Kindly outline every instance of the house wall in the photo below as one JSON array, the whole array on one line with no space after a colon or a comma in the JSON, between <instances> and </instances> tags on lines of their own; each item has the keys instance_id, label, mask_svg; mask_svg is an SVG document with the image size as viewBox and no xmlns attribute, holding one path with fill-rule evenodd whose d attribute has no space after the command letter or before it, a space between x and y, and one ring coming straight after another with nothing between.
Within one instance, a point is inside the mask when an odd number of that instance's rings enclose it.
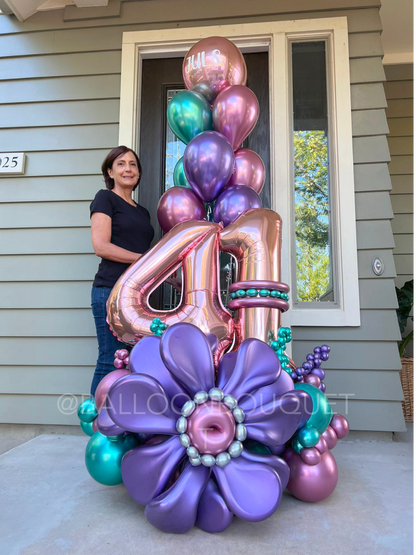
<instances>
[{"instance_id":1,"label":"house wall","mask_svg":"<svg viewBox=\"0 0 416 555\"><path fill-rule=\"evenodd\" d=\"M395 281L396 287L401 288L405 282L413 279L413 64L385 65L385 71L387 80L384 85L387 101L387 120L390 132L388 138L391 160L389 167L392 185L392 189L390 193L394 217L392 225L395 247L393 252L397 275ZM413 340L406 349L406 355L413 356ZM409 321L408 325L403 335L406 336L413 328L413 322Z\"/></svg>"},{"instance_id":2,"label":"house wall","mask_svg":"<svg viewBox=\"0 0 416 555\"><path fill-rule=\"evenodd\" d=\"M88 204L102 184L99 169L105 154L118 143L118 130L122 34L126 31L229 23L347 16L351 65L351 85L361 317L361 328L294 328L294 360L301 362L316 344L329 343L332 349L330 361L326 365L328 394L334 397L334 408L345 414L346 408L340 394L351 394L347 412L352 429L385 430L405 429L400 402L402 395L398 374L400 364L396 341L400 339L395 310L393 236L390 221L393 216L389 193L391 185L387 164L390 160L387 138L386 105L378 0L322 0L312 3L305 0L212 1L208 4L189 0L123 1L121 16L64 21L64 10L39 13L22 23L7 15L0 18L0 151L24 151L28 154L26 174L21 177L2 178L0 184L0 422L60 424L77 423L76 414L66 415L56 409L61 394L69 392L78 396L88 393L96 357L96 342L89 297L91 284L98 262L91 249ZM370 266L375 256L382 256L387 270L377 279Z\"/></svg>"}]
</instances>

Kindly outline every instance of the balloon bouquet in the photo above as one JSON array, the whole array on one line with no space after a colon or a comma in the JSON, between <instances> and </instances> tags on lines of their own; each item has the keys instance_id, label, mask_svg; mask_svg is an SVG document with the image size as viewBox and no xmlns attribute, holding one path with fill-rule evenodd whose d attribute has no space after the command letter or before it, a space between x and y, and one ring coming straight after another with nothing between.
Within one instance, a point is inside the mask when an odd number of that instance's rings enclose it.
<instances>
[{"instance_id":1,"label":"balloon bouquet","mask_svg":"<svg viewBox=\"0 0 416 555\"><path fill-rule=\"evenodd\" d=\"M240 50L227 39L213 36L194 45L184 60L183 71L186 88L170 101L167 120L175 134L188 145L174 170L175 185L161 197L157 215L165 236L122 275L110 295L107 306L109 326L122 342L134 346L130 353L125 348L115 352L115 369L100 382L94 399L83 401L78 412L84 432L92 436L86 448L86 467L94 479L107 486L123 483L133 499L146 507L145 514L149 522L164 532L185 533L195 525L208 532L221 532L230 525L234 516L253 522L267 519L278 507L285 489L302 501L322 501L334 491L338 477L336 461L330 451L348 432L348 421L342 416L333 414L326 397L322 362L329 360L329 346L317 346L299 368L284 353L292 331L280 325L280 315L289 308L289 287L281 281L281 218L275 211L263 209L258 195L264 183L264 166L258 154L239 147L256 124L259 108L255 95L246 86L246 67ZM150 293L179 268L182 273L182 295L178 306L168 311L154 310L149 304ZM230 299L227 309L220 300L218 260L220 250L234 255L237 263L237 280L229 287ZM207 221L206 203L213 203L213 221Z\"/></svg>"}]
</instances>

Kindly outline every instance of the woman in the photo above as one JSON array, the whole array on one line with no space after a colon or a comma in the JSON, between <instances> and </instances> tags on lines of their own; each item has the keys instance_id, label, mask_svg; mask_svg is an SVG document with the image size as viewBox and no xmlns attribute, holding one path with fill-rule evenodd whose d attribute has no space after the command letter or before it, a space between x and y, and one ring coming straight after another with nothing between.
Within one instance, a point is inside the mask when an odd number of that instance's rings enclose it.
<instances>
[{"instance_id":1,"label":"woman","mask_svg":"<svg viewBox=\"0 0 416 555\"><path fill-rule=\"evenodd\" d=\"M98 192L90 206L92 242L95 254L102 259L93 283L91 301L98 342L98 358L91 388L91 395L94 395L98 384L104 376L114 369L114 352L123 346L111 332L106 321L106 302L113 287L125 270L149 249L154 233L150 220L149 212L132 199L132 194L139 184L142 170L138 156L134 151L124 146L119 146L111 151L104 161L101 168L107 188Z\"/></svg>"}]
</instances>

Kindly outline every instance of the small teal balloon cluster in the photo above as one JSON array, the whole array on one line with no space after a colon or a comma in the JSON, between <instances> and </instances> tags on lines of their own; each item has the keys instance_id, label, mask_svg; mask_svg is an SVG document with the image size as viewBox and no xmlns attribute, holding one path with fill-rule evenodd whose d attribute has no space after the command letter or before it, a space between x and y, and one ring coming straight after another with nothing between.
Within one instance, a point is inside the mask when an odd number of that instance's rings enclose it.
<instances>
[{"instance_id":1,"label":"small teal balloon cluster","mask_svg":"<svg viewBox=\"0 0 416 555\"><path fill-rule=\"evenodd\" d=\"M231 293L230 296L231 299L241 298L248 297L264 297L281 298L288 302L289 300L289 295L285 292L277 290L259 289L249 288L251 289L240 289Z\"/></svg>"},{"instance_id":2,"label":"small teal balloon cluster","mask_svg":"<svg viewBox=\"0 0 416 555\"><path fill-rule=\"evenodd\" d=\"M138 442L132 434L112 436L106 436L97 431L91 438L88 443L85 454L85 461L87 469L93 479L102 484L111 486L122 484L121 465L122 459L125 454L132 449L137 446Z\"/></svg>"},{"instance_id":3,"label":"small teal balloon cluster","mask_svg":"<svg viewBox=\"0 0 416 555\"><path fill-rule=\"evenodd\" d=\"M287 343L291 342L292 338L292 333L290 328L286 327L281 327L278 332L278 336L277 340L273 340L270 344L271 348L275 351L280 361L282 367L285 371L291 375L291 370L289 366L289 358L285 354L285 349Z\"/></svg>"},{"instance_id":4,"label":"small teal balloon cluster","mask_svg":"<svg viewBox=\"0 0 416 555\"><path fill-rule=\"evenodd\" d=\"M313 405L312 409L312 413L306 424L298 430L292 439L292 447L295 452L299 454L302 449L313 447L319 442L320 436L327 428L331 421L333 414L331 407L324 393L317 388L311 385L303 383L295 384L295 390L302 390L306 392L311 396Z\"/></svg>"},{"instance_id":5,"label":"small teal balloon cluster","mask_svg":"<svg viewBox=\"0 0 416 555\"><path fill-rule=\"evenodd\" d=\"M155 318L152 322L150 326L150 331L156 335L158 336L162 336L164 332L167 328L168 326L162 322L160 318Z\"/></svg>"},{"instance_id":6,"label":"small teal balloon cluster","mask_svg":"<svg viewBox=\"0 0 416 555\"><path fill-rule=\"evenodd\" d=\"M98 412L96 408L95 401L93 397L91 397L82 402L78 408L78 412L77 413L80 420L80 426L82 430L86 435L91 436L94 434L93 426L93 422L97 416Z\"/></svg>"}]
</instances>

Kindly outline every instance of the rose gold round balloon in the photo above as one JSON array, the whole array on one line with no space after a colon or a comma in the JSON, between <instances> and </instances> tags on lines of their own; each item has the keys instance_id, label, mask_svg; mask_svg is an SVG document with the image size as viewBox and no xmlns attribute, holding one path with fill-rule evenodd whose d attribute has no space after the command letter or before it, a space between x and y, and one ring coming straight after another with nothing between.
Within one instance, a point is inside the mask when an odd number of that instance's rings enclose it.
<instances>
[{"instance_id":1,"label":"rose gold round balloon","mask_svg":"<svg viewBox=\"0 0 416 555\"><path fill-rule=\"evenodd\" d=\"M212 102L220 91L226 87L232 85L245 85L247 78L247 68L242 53L232 42L225 38L221 37L209 37L198 42L190 49L184 59L182 72L185 85L188 90L194 90L204 95L210 103Z\"/></svg>"}]
</instances>

